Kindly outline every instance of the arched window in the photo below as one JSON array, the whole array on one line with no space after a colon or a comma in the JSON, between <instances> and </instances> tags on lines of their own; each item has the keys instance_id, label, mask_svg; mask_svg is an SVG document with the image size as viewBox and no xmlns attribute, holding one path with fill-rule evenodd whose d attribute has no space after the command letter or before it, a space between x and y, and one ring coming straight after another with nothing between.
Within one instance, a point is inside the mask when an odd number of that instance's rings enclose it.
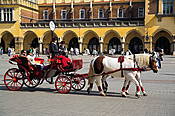
<instances>
[{"instance_id":1,"label":"arched window","mask_svg":"<svg viewBox=\"0 0 175 116\"><path fill-rule=\"evenodd\" d=\"M85 19L85 9L80 9L79 14L79 18L81 19Z\"/></svg>"},{"instance_id":2,"label":"arched window","mask_svg":"<svg viewBox=\"0 0 175 116\"><path fill-rule=\"evenodd\" d=\"M103 9L99 9L98 12L98 18L100 19L104 18L104 10Z\"/></svg>"},{"instance_id":3,"label":"arched window","mask_svg":"<svg viewBox=\"0 0 175 116\"><path fill-rule=\"evenodd\" d=\"M95 38L90 39L89 43L88 44L88 48L90 51L91 54L94 48L95 49L96 49L98 52L100 48L100 44L98 39L94 37Z\"/></svg>"},{"instance_id":4,"label":"arched window","mask_svg":"<svg viewBox=\"0 0 175 116\"><path fill-rule=\"evenodd\" d=\"M141 39L137 37L135 37L132 39L131 40L129 44L129 49L133 54L142 53L144 48L143 44Z\"/></svg>"}]
</instances>

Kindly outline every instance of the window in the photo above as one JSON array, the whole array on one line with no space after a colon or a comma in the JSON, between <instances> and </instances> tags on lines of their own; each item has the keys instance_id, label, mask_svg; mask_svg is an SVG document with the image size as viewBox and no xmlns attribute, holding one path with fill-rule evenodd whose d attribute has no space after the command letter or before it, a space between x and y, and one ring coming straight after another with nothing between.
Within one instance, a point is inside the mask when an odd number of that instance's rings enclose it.
<instances>
[{"instance_id":1,"label":"window","mask_svg":"<svg viewBox=\"0 0 175 116\"><path fill-rule=\"evenodd\" d=\"M173 14L173 4L174 0L163 0L163 14Z\"/></svg>"},{"instance_id":2,"label":"window","mask_svg":"<svg viewBox=\"0 0 175 116\"><path fill-rule=\"evenodd\" d=\"M48 10L43 10L43 19L45 20L49 19L48 14Z\"/></svg>"},{"instance_id":3,"label":"window","mask_svg":"<svg viewBox=\"0 0 175 116\"><path fill-rule=\"evenodd\" d=\"M103 9L99 9L98 13L98 17L99 19L104 18L104 10Z\"/></svg>"},{"instance_id":4,"label":"window","mask_svg":"<svg viewBox=\"0 0 175 116\"><path fill-rule=\"evenodd\" d=\"M85 19L85 9L80 9L79 19L80 18L81 19Z\"/></svg>"},{"instance_id":5,"label":"window","mask_svg":"<svg viewBox=\"0 0 175 116\"><path fill-rule=\"evenodd\" d=\"M61 13L61 19L63 20L67 19L67 11L66 10L62 10Z\"/></svg>"},{"instance_id":6,"label":"window","mask_svg":"<svg viewBox=\"0 0 175 116\"><path fill-rule=\"evenodd\" d=\"M124 11L123 13L124 9L123 8L119 8L118 11L118 16L119 18L123 18L124 16Z\"/></svg>"},{"instance_id":7,"label":"window","mask_svg":"<svg viewBox=\"0 0 175 116\"><path fill-rule=\"evenodd\" d=\"M7 21L8 22L13 21L13 9L11 8L2 8L4 9L0 9L0 21Z\"/></svg>"},{"instance_id":8,"label":"window","mask_svg":"<svg viewBox=\"0 0 175 116\"><path fill-rule=\"evenodd\" d=\"M138 17L144 17L144 8L138 8Z\"/></svg>"}]
</instances>

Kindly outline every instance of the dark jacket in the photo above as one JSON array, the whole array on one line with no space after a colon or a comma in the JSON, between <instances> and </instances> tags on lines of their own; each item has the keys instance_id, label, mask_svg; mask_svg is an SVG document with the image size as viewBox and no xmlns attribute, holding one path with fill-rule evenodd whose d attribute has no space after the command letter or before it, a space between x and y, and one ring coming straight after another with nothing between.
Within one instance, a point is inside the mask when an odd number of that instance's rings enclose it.
<instances>
[{"instance_id":1,"label":"dark jacket","mask_svg":"<svg viewBox=\"0 0 175 116\"><path fill-rule=\"evenodd\" d=\"M53 58L55 55L58 55L59 51L58 45L57 44L52 42L51 44L50 42L49 49L49 50Z\"/></svg>"}]
</instances>

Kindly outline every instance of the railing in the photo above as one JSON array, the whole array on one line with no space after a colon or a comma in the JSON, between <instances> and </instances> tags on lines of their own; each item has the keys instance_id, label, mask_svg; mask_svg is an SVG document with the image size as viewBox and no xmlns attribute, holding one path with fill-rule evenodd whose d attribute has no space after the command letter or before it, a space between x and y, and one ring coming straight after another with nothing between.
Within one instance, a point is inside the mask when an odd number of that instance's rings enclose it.
<instances>
[{"instance_id":1,"label":"railing","mask_svg":"<svg viewBox=\"0 0 175 116\"><path fill-rule=\"evenodd\" d=\"M97 20L81 21L76 20L78 21L73 21L69 20L71 21L65 20L67 21L55 21L56 28L84 28L101 27L131 27L140 26L144 26L144 21L128 21L112 20ZM49 21L40 21L36 23L21 23L21 28L49 28Z\"/></svg>"},{"instance_id":2,"label":"railing","mask_svg":"<svg viewBox=\"0 0 175 116\"><path fill-rule=\"evenodd\" d=\"M0 0L0 4L18 4L18 0Z\"/></svg>"}]
</instances>

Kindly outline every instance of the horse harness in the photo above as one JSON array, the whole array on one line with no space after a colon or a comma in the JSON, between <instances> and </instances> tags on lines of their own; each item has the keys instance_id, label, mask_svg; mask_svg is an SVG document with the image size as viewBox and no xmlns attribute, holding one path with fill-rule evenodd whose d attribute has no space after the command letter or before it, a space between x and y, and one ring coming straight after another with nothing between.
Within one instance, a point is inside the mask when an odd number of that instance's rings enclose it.
<instances>
[{"instance_id":1,"label":"horse harness","mask_svg":"<svg viewBox=\"0 0 175 116\"><path fill-rule=\"evenodd\" d=\"M121 77L124 77L123 70L127 70L136 71L141 71L139 72L144 71L146 71L146 68L145 67L141 68L139 66L137 60L136 62L136 58L135 53L133 56L134 68L123 68L122 64L124 61L124 56L120 56L118 59L119 64L120 63Z\"/></svg>"}]
</instances>

